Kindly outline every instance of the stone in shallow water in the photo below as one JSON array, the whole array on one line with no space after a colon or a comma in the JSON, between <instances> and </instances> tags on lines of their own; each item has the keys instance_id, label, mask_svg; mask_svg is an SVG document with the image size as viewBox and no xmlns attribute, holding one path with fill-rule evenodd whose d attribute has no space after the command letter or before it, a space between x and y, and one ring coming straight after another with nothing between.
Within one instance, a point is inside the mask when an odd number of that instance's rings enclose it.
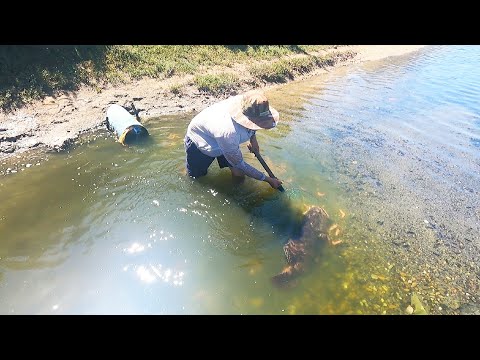
<instances>
[{"instance_id":1,"label":"stone in shallow water","mask_svg":"<svg viewBox=\"0 0 480 360\"><path fill-rule=\"evenodd\" d=\"M419 315L426 315L428 314L426 310L422 304L417 294L415 293L414 292L411 296L411 303L413 306L415 310L414 309L414 314Z\"/></svg>"}]
</instances>

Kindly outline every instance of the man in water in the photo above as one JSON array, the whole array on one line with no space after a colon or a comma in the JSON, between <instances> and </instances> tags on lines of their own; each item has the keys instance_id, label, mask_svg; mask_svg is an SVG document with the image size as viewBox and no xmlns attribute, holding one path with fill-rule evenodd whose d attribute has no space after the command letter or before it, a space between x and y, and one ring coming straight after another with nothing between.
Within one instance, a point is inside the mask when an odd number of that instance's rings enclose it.
<instances>
[{"instance_id":1,"label":"man in water","mask_svg":"<svg viewBox=\"0 0 480 360\"><path fill-rule=\"evenodd\" d=\"M270 177L245 162L239 145L249 140L250 142L247 146L250 151L259 151L259 146L256 137L256 131L262 129L270 129L275 127L279 119L279 113L269 105L268 99L261 91L255 90L241 95L233 96L208 107L195 116L189 124L184 141L186 156L186 168L189 176L196 178L206 175L208 168L216 158L221 169L228 166L234 179L243 180L245 175L258 180L268 182L272 188L277 188L283 183L279 179Z\"/></svg>"}]
</instances>

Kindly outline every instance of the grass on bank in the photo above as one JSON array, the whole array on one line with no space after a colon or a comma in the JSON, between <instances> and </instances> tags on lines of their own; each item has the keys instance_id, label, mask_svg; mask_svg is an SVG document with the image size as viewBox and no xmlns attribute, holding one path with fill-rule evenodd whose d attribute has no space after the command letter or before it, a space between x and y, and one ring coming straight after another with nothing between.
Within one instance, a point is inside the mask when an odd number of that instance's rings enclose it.
<instances>
[{"instance_id":1,"label":"grass on bank","mask_svg":"<svg viewBox=\"0 0 480 360\"><path fill-rule=\"evenodd\" d=\"M234 90L240 85L238 77L233 74L225 73L216 74L198 75L195 78L194 83L200 91L217 95Z\"/></svg>"},{"instance_id":2,"label":"grass on bank","mask_svg":"<svg viewBox=\"0 0 480 360\"><path fill-rule=\"evenodd\" d=\"M249 67L249 72L256 78L265 82L282 83L292 79L296 76L310 72L317 68L335 65L338 61L342 61L354 55L351 51L336 53L332 53L321 56L313 55L308 55L303 57L289 58L267 63L254 64Z\"/></svg>"},{"instance_id":3,"label":"grass on bank","mask_svg":"<svg viewBox=\"0 0 480 360\"><path fill-rule=\"evenodd\" d=\"M81 85L91 86L101 91L103 85L123 83L145 77L162 79L177 75L195 75L194 84L203 92L217 94L232 90L239 86L239 80L236 76L225 73L209 75L208 70L219 66L230 67L238 63L247 64L252 75L259 80L281 82L288 78L292 78L295 74L309 71L316 66L320 66L324 60L309 54L333 47L328 45L147 45L89 45L77 46L71 45L53 46L31 45L2 45L0 49L0 109L7 112L33 101L65 91L76 91ZM172 85L171 93L181 93L181 86ZM273 64L255 65L256 62L262 62L275 60ZM304 55L298 59L285 59L293 55Z\"/></svg>"}]
</instances>

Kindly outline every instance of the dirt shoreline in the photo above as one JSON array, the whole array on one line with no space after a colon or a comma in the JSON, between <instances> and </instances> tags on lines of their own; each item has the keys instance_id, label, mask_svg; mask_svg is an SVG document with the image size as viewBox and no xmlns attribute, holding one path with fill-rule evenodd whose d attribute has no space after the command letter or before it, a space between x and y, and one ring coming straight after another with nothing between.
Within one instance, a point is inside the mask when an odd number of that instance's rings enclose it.
<instances>
[{"instance_id":1,"label":"dirt shoreline","mask_svg":"<svg viewBox=\"0 0 480 360\"><path fill-rule=\"evenodd\" d=\"M157 116L181 113L196 112L219 100L222 96L217 97L200 93L192 87L185 87L181 94L175 95L170 92L169 88L173 82L186 84L190 80L188 76L180 78L176 77L163 80L153 79L146 79L119 86L110 86L103 89L100 93L91 88L85 87L75 92L61 95L55 98L49 97L6 114L0 114L0 160L4 160L33 149L52 151L61 151L66 148L81 134L103 127L106 109L112 104L129 105L133 102L137 109L141 110L139 115L141 119ZM353 57L338 63L333 67L343 66L407 54L418 50L425 45L354 45L337 47L336 51L349 50L357 54ZM242 91L250 90L247 72L237 72L243 82ZM292 80L294 81L326 71L322 68ZM264 90L281 85L274 85L265 85Z\"/></svg>"}]
</instances>

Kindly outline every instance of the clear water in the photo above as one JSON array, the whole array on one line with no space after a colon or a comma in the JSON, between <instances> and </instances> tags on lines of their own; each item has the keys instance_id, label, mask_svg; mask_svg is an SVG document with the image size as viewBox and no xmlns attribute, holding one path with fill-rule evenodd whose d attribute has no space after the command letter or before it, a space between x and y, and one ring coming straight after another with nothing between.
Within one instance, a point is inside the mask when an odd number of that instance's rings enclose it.
<instances>
[{"instance_id":1,"label":"clear water","mask_svg":"<svg viewBox=\"0 0 480 360\"><path fill-rule=\"evenodd\" d=\"M288 84L270 91L271 102L280 112L283 120L277 129L258 133L261 153L277 177L284 180L285 194L271 189L268 184L247 178L243 185L233 185L229 171L212 164L208 175L194 182L185 175L183 137L192 114L149 119L145 124L151 135L151 142L123 148L106 130L87 136L68 153L41 155L1 165L18 171L0 178L0 314L34 314L402 314L422 280L414 273L425 264L408 265L409 255L441 240L444 251L467 250L465 244L478 243L479 223L480 80L480 46L427 47L416 54L350 68L342 68L305 81ZM338 227L330 233L337 245L324 248L313 268L300 277L296 287L277 290L269 280L286 265L282 245L298 232L302 213L311 205L323 206ZM443 278L430 276L428 286L440 291ZM261 164L243 146L246 160L261 170ZM410 237L423 238L420 246ZM397 244L411 241L408 248Z\"/></svg>"}]
</instances>

